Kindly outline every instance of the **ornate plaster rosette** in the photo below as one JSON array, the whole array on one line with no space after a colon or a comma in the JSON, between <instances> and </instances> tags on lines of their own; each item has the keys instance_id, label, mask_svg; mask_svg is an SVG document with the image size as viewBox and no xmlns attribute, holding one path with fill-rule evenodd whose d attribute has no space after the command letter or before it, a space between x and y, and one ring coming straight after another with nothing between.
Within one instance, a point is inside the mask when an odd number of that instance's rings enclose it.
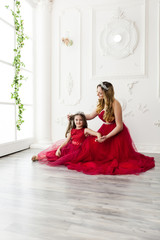
<instances>
[{"instance_id":1,"label":"ornate plaster rosette","mask_svg":"<svg viewBox=\"0 0 160 240\"><path fill-rule=\"evenodd\" d=\"M73 88L74 83L73 80L71 73L70 72L66 80L66 89L69 96L71 95Z\"/></svg>"},{"instance_id":2,"label":"ornate plaster rosette","mask_svg":"<svg viewBox=\"0 0 160 240\"><path fill-rule=\"evenodd\" d=\"M100 46L102 51L102 55L107 56L105 55L110 55L117 58L124 58L132 54L133 54L138 42L138 36L136 28L134 24L135 23L130 20L126 19L117 17L107 24L102 32L101 31L100 38Z\"/></svg>"},{"instance_id":3,"label":"ornate plaster rosette","mask_svg":"<svg viewBox=\"0 0 160 240\"><path fill-rule=\"evenodd\" d=\"M55 1L53 0L33 0L34 3L38 4L47 3L51 3Z\"/></svg>"}]
</instances>

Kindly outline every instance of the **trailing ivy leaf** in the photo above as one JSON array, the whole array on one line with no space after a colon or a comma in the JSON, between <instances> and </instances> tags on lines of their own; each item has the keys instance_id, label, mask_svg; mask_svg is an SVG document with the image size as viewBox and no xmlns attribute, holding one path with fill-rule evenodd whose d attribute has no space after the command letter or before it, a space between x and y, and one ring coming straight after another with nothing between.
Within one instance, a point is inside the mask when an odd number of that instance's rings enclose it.
<instances>
[{"instance_id":1,"label":"trailing ivy leaf","mask_svg":"<svg viewBox=\"0 0 160 240\"><path fill-rule=\"evenodd\" d=\"M22 87L22 82L19 81L25 80L27 79L21 73L21 67L25 67L25 65L22 61L21 63L21 49L23 48L25 39L29 39L29 37L28 36L24 34L24 28L23 23L24 25L24 21L21 17L21 13L20 10L21 4L20 6L21 1L15 1L15 10L10 9L9 6L5 6L6 8L10 10L12 15L13 15L14 21L14 25L16 36L16 48L13 49L13 50L15 54L14 60L12 64L15 68L15 74L13 82L11 85L12 86L14 90L11 94L11 98L16 100L15 101L15 102L18 107L18 114L16 124L17 129L20 130L21 126L24 121L23 119L22 121L23 111L25 110L23 105L19 96L19 92L21 85Z\"/></svg>"}]
</instances>

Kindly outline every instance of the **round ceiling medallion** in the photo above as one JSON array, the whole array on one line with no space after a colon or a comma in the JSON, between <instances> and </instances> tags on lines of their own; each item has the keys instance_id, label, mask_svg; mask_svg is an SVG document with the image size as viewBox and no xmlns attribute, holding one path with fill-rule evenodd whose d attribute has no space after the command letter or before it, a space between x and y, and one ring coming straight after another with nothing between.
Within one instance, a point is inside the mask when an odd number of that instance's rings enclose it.
<instances>
[{"instance_id":1,"label":"round ceiling medallion","mask_svg":"<svg viewBox=\"0 0 160 240\"><path fill-rule=\"evenodd\" d=\"M128 56L133 53L137 45L138 41L138 36L137 31L133 22L125 19L117 19L107 24L101 33L100 38L100 45L102 52L103 55L110 55L117 58L124 58Z\"/></svg>"}]
</instances>

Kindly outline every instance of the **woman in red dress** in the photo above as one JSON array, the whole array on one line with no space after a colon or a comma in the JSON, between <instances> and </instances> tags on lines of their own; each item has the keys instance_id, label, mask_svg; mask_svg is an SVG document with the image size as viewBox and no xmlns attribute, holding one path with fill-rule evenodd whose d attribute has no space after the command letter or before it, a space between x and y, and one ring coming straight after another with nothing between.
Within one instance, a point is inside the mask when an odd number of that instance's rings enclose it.
<instances>
[{"instance_id":1,"label":"woman in red dress","mask_svg":"<svg viewBox=\"0 0 160 240\"><path fill-rule=\"evenodd\" d=\"M96 140L100 140L101 134L92 130L88 128L87 127L87 123L85 115L83 113L79 112L74 115L71 116L69 120L69 124L65 135L67 139L58 141L48 148L42 151L36 156L32 156L32 161L38 161L42 163L44 163L51 166L55 166L65 164L65 162L71 159L76 158L80 152L81 150L82 144L88 135L96 136Z\"/></svg>"},{"instance_id":2,"label":"woman in red dress","mask_svg":"<svg viewBox=\"0 0 160 240\"><path fill-rule=\"evenodd\" d=\"M114 98L114 90L112 84L108 82L103 82L97 86L97 90L98 102L96 110L91 113L85 115L87 120L93 119L97 116L104 122L98 131L102 136L95 140L95 137L90 136L84 141L80 152L74 156L70 156L69 160L64 163L70 169L80 171L87 174L107 174L111 175L120 174L138 174L147 171L155 166L154 159L153 157L149 157L137 152L137 151L130 135L129 131L125 125L122 120L122 111L120 103Z\"/></svg>"}]
</instances>

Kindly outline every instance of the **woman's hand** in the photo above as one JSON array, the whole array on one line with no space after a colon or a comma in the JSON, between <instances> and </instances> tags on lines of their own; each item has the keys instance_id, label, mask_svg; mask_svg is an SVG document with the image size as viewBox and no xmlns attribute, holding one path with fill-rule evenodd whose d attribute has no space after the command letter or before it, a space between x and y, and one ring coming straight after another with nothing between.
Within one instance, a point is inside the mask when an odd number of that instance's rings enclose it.
<instances>
[{"instance_id":1,"label":"woman's hand","mask_svg":"<svg viewBox=\"0 0 160 240\"><path fill-rule=\"evenodd\" d=\"M70 119L73 115L72 114L68 114L67 116L68 122Z\"/></svg>"},{"instance_id":2,"label":"woman's hand","mask_svg":"<svg viewBox=\"0 0 160 240\"><path fill-rule=\"evenodd\" d=\"M101 137L96 139L96 142L102 143L103 142L107 139L107 136L103 136Z\"/></svg>"},{"instance_id":3,"label":"woman's hand","mask_svg":"<svg viewBox=\"0 0 160 240\"><path fill-rule=\"evenodd\" d=\"M70 115L68 113L67 118L69 121L70 119Z\"/></svg>"},{"instance_id":4,"label":"woman's hand","mask_svg":"<svg viewBox=\"0 0 160 240\"><path fill-rule=\"evenodd\" d=\"M58 148L55 155L59 157L61 156L61 150Z\"/></svg>"}]
</instances>

